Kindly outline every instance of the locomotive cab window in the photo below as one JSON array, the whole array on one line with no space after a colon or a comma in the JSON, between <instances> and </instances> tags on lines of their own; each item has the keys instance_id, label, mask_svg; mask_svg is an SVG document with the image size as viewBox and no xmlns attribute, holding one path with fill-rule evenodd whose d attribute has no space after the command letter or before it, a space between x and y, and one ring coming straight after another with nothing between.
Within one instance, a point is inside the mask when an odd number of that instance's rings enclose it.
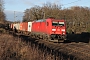
<instances>
[{"instance_id":1,"label":"locomotive cab window","mask_svg":"<svg viewBox=\"0 0 90 60\"><path fill-rule=\"evenodd\" d=\"M64 26L64 22L59 22L59 26Z\"/></svg>"},{"instance_id":2,"label":"locomotive cab window","mask_svg":"<svg viewBox=\"0 0 90 60\"><path fill-rule=\"evenodd\" d=\"M52 26L64 26L64 22L59 22L55 21L57 22L53 21L52 24Z\"/></svg>"}]
</instances>

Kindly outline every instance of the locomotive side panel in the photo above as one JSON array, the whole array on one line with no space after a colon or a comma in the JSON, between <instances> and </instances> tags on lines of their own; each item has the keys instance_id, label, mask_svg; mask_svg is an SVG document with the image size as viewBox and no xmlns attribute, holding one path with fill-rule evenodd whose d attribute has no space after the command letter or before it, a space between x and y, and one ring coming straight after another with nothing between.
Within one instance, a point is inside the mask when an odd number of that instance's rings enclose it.
<instances>
[{"instance_id":1,"label":"locomotive side panel","mask_svg":"<svg viewBox=\"0 0 90 60\"><path fill-rule=\"evenodd\" d=\"M53 19L46 19L46 34L51 35L51 27L52 29L51 20Z\"/></svg>"},{"instance_id":2,"label":"locomotive side panel","mask_svg":"<svg viewBox=\"0 0 90 60\"><path fill-rule=\"evenodd\" d=\"M40 22L39 29L40 34L41 33L45 33L46 29L45 24L45 22Z\"/></svg>"},{"instance_id":3,"label":"locomotive side panel","mask_svg":"<svg viewBox=\"0 0 90 60\"><path fill-rule=\"evenodd\" d=\"M31 32L39 32L40 22L34 22L33 21L32 26Z\"/></svg>"}]
</instances>

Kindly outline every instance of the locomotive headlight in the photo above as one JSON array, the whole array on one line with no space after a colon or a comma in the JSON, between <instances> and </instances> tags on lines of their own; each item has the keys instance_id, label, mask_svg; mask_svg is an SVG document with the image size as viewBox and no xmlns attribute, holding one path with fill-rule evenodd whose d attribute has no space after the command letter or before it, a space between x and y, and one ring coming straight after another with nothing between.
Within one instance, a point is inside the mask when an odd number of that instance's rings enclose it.
<instances>
[{"instance_id":1,"label":"locomotive headlight","mask_svg":"<svg viewBox=\"0 0 90 60\"><path fill-rule=\"evenodd\" d=\"M56 31L56 29L52 29L52 31Z\"/></svg>"},{"instance_id":2,"label":"locomotive headlight","mask_svg":"<svg viewBox=\"0 0 90 60\"><path fill-rule=\"evenodd\" d=\"M60 30L63 31L65 31L65 29Z\"/></svg>"}]
</instances>

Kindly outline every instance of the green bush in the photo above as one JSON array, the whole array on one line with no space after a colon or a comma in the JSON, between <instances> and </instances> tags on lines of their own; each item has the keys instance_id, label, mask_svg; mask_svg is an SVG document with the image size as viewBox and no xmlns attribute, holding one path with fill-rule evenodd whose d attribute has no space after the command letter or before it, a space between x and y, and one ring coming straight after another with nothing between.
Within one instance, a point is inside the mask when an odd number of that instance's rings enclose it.
<instances>
[{"instance_id":1,"label":"green bush","mask_svg":"<svg viewBox=\"0 0 90 60\"><path fill-rule=\"evenodd\" d=\"M1 28L0 29L0 33L5 33L5 29Z\"/></svg>"},{"instance_id":2,"label":"green bush","mask_svg":"<svg viewBox=\"0 0 90 60\"><path fill-rule=\"evenodd\" d=\"M90 27L86 29L88 30L86 31L90 32Z\"/></svg>"},{"instance_id":3,"label":"green bush","mask_svg":"<svg viewBox=\"0 0 90 60\"><path fill-rule=\"evenodd\" d=\"M72 30L71 29L67 29L67 33L72 34Z\"/></svg>"}]
</instances>

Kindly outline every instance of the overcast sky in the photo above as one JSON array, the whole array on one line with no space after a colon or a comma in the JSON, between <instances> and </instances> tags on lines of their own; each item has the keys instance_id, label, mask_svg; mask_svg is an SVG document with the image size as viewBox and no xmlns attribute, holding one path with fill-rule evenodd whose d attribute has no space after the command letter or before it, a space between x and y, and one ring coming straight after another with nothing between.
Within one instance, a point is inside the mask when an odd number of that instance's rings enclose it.
<instances>
[{"instance_id":1,"label":"overcast sky","mask_svg":"<svg viewBox=\"0 0 90 60\"><path fill-rule=\"evenodd\" d=\"M63 8L67 8L73 6L81 6L90 7L90 0L4 0L5 5L4 3L5 7L4 5L5 9L5 13L7 17L8 20L13 20L14 16L13 18L14 14L14 10L15 12L16 10L17 20L22 19L23 13L25 10L30 8L36 5L41 6L45 3L49 2L54 3L60 5L62 5Z\"/></svg>"}]
</instances>

